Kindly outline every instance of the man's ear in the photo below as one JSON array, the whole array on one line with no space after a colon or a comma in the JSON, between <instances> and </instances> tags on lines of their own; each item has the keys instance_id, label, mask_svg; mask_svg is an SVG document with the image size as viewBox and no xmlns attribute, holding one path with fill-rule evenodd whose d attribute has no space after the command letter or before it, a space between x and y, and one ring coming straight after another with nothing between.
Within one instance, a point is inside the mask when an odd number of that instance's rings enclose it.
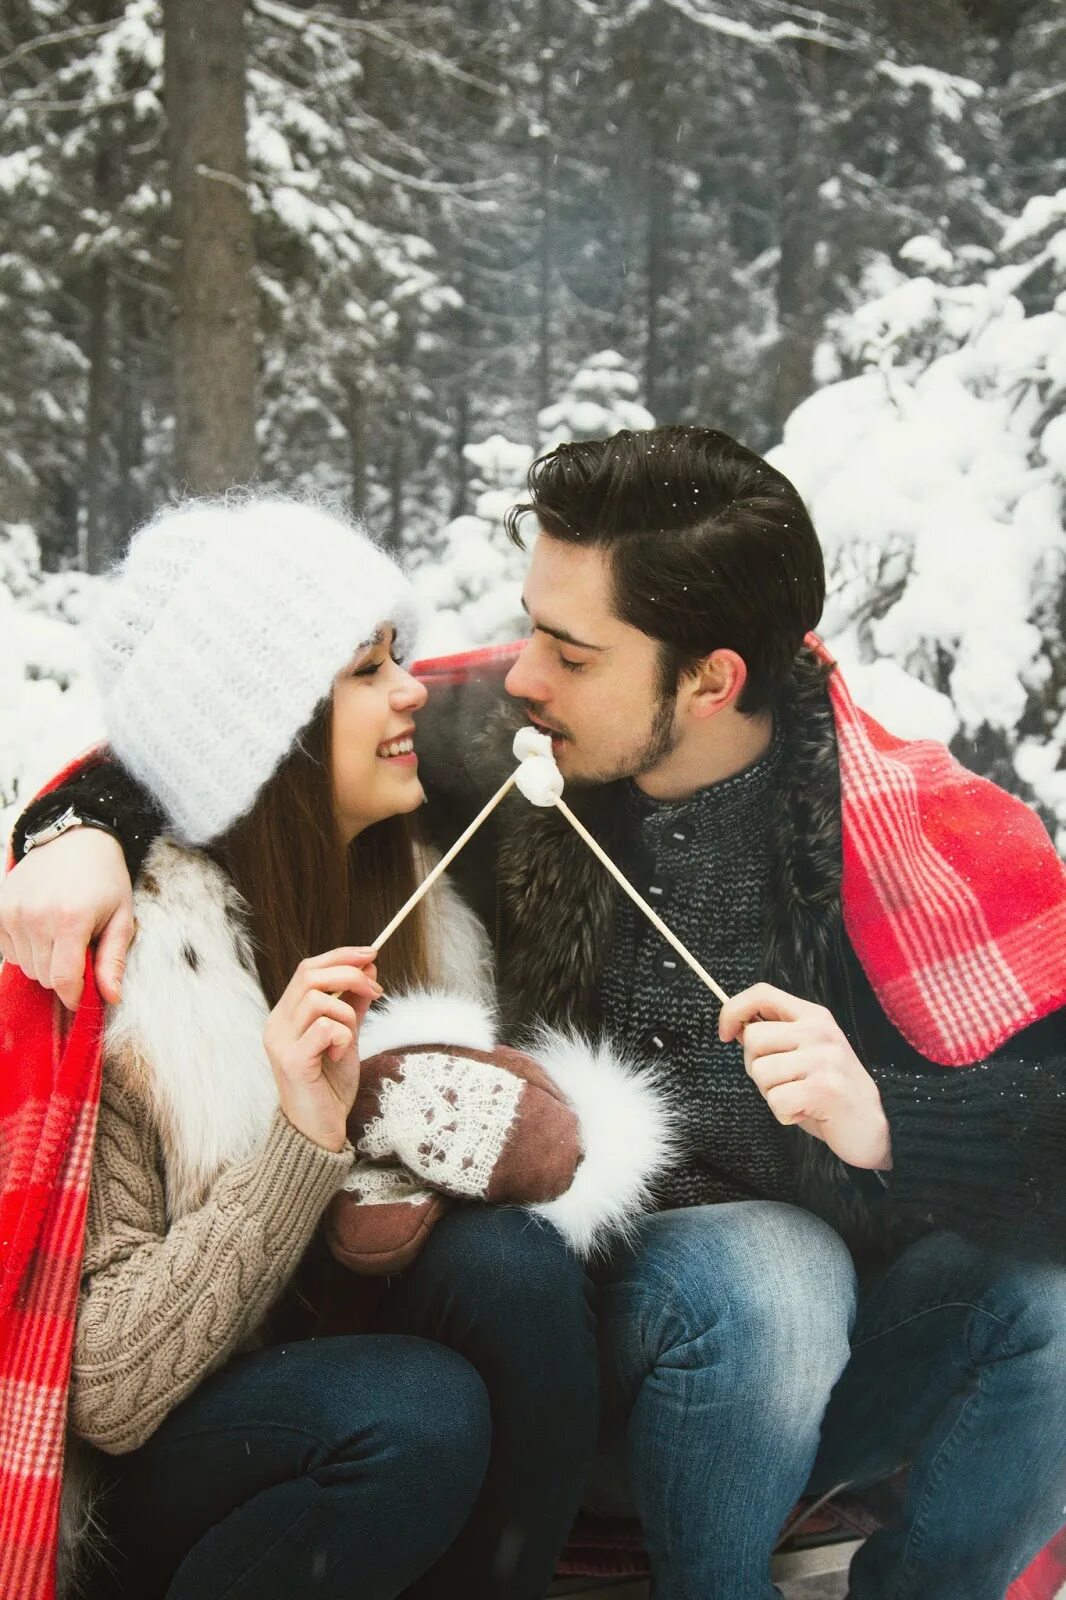
<instances>
[{"instance_id":1,"label":"man's ear","mask_svg":"<svg viewBox=\"0 0 1066 1600\"><path fill-rule=\"evenodd\" d=\"M747 682L747 668L743 659L735 650L719 649L702 659L683 684L681 692L686 698L686 711L701 720L712 717L736 702Z\"/></svg>"}]
</instances>

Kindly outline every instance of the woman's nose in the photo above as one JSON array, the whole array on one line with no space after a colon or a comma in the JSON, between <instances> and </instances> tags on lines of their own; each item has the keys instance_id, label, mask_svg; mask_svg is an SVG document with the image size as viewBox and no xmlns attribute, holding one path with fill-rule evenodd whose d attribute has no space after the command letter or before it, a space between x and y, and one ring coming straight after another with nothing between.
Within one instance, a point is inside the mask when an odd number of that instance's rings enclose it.
<instances>
[{"instance_id":1,"label":"woman's nose","mask_svg":"<svg viewBox=\"0 0 1066 1600\"><path fill-rule=\"evenodd\" d=\"M418 710L425 704L428 694L426 686L418 679L404 669L401 669L401 681L393 689L391 698L398 709Z\"/></svg>"}]
</instances>

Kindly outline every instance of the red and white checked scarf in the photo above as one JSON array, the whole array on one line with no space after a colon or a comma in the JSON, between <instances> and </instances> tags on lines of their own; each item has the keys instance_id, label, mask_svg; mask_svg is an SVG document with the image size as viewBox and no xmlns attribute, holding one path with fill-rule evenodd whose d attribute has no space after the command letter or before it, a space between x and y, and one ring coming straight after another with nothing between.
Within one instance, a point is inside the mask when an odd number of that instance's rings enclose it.
<instances>
[{"instance_id":1,"label":"red and white checked scarf","mask_svg":"<svg viewBox=\"0 0 1066 1600\"><path fill-rule=\"evenodd\" d=\"M11 965L0 966L0 1595L6 1600L52 1600L68 1389L101 1074L103 1009L88 960L82 1004L72 1022L55 996Z\"/></svg>"},{"instance_id":2,"label":"red and white checked scarf","mask_svg":"<svg viewBox=\"0 0 1066 1600\"><path fill-rule=\"evenodd\" d=\"M898 741L854 705L839 674L833 673L829 687L838 736L842 793L844 919L853 945L891 1022L928 1059L957 1067L982 1059L1013 1033L1066 1003L1066 872L1041 824L1029 808L959 766L941 745ZM0 971L0 1594L10 1600L52 1600L66 1406L101 1070L103 1009L88 966L84 999L67 1033L55 998L10 966ZM502 676L522 646L508 644L419 664L417 670L431 688ZM1012 1588L1009 1600L1050 1600L1066 1569L1066 1536L1060 1533ZM825 660L825 650L812 635L808 641Z\"/></svg>"},{"instance_id":3,"label":"red and white checked scarf","mask_svg":"<svg viewBox=\"0 0 1066 1600\"><path fill-rule=\"evenodd\" d=\"M847 933L890 1022L925 1058L942 1065L964 1066L983 1060L1017 1032L1066 1004L1066 869L1038 817L1026 804L959 765L941 743L898 740L854 704L839 671L832 673L828 687L836 724L841 782L843 867L842 906ZM809 635L808 642L824 661L831 659L818 640Z\"/></svg>"}]
</instances>

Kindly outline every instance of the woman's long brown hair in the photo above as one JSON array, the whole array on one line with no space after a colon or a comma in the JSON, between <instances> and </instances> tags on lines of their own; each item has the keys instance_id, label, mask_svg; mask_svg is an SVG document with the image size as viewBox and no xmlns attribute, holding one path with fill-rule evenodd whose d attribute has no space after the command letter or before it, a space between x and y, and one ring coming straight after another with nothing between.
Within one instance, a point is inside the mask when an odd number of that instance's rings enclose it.
<instances>
[{"instance_id":1,"label":"woman's long brown hair","mask_svg":"<svg viewBox=\"0 0 1066 1600\"><path fill-rule=\"evenodd\" d=\"M414 827L408 816L394 816L367 828L345 847L336 828L332 779L332 702L326 699L296 741L296 745L258 795L254 807L211 846L209 852L227 874L249 907L251 933L259 978L270 1007L274 1007L302 959L348 944L368 945L415 888ZM388 992L426 981L427 972L425 926L419 905L390 939L378 962L378 978Z\"/></svg>"}]
</instances>

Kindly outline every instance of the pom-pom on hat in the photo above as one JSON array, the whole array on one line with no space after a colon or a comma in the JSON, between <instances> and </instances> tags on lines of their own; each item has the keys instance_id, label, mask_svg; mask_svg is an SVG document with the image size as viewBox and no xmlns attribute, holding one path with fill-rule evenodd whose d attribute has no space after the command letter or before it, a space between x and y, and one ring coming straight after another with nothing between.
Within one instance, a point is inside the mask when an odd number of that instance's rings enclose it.
<instances>
[{"instance_id":1,"label":"pom-pom on hat","mask_svg":"<svg viewBox=\"0 0 1066 1600\"><path fill-rule=\"evenodd\" d=\"M412 656L419 621L412 586L397 565L373 543L365 530L311 505L279 498L251 498L234 503L194 501L160 514L135 535L123 562L110 579L88 628L109 743L121 762L146 786L165 812L176 836L188 844L208 843L248 811L346 664L390 622L396 629L395 653L401 661Z\"/></svg>"}]
</instances>

